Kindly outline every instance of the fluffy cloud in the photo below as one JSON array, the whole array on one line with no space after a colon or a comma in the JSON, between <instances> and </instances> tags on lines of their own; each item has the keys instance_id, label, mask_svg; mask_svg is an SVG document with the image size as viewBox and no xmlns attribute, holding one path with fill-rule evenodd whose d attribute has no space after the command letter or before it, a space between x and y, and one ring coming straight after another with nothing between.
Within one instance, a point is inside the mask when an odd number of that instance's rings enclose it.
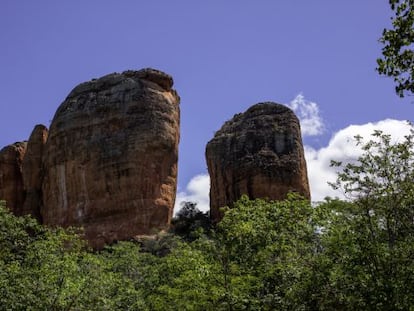
<instances>
[{"instance_id":1,"label":"fluffy cloud","mask_svg":"<svg viewBox=\"0 0 414 311\"><path fill-rule=\"evenodd\" d=\"M324 130L324 123L320 115L319 109L318 105L314 102L306 100L302 94L298 94L287 106L291 108L297 115L300 120L301 126L302 136L314 136L322 134Z\"/></svg>"},{"instance_id":2,"label":"fluffy cloud","mask_svg":"<svg viewBox=\"0 0 414 311\"><path fill-rule=\"evenodd\" d=\"M411 128L406 121L388 119L373 123L369 123L361 125L351 125L333 134L327 146L320 149L315 149L309 146L304 146L307 163L308 174L311 191L312 201L321 201L327 196L344 198L343 194L337 190L333 190L327 183L336 181L336 168L329 167L332 160L347 162L354 161L360 156L362 152L360 148L356 147L354 137L357 135L363 136L365 140L371 139L371 134L376 130L382 130L383 132L391 135L393 141L402 141L405 135L409 134ZM207 174L201 174L192 178L185 189L177 194L175 212L181 208L181 203L187 201L196 202L199 209L205 211L209 211L209 197L210 179Z\"/></svg>"},{"instance_id":3,"label":"fluffy cloud","mask_svg":"<svg viewBox=\"0 0 414 311\"><path fill-rule=\"evenodd\" d=\"M321 201L327 196L343 198L342 192L332 190L328 183L336 180L336 175L335 168L330 167L330 160L349 162L356 160L362 153L361 149L356 146L354 137L358 135L362 136L365 140L371 139L371 135L375 130L379 130L391 135L393 141L401 141L410 131L410 127L406 121L402 121L390 119L386 119L375 123L369 123L361 125L351 125L339 131L333 135L326 147L316 150L309 146L305 146L305 156L307 163L308 174L312 198L313 201Z\"/></svg>"},{"instance_id":4,"label":"fluffy cloud","mask_svg":"<svg viewBox=\"0 0 414 311\"><path fill-rule=\"evenodd\" d=\"M190 181L186 187L185 191L179 192L176 197L176 201L174 211L177 212L181 208L181 204L188 201L192 202L197 203L197 208L204 212L209 210L209 200L210 180L209 175L205 174L201 174L193 177Z\"/></svg>"}]
</instances>

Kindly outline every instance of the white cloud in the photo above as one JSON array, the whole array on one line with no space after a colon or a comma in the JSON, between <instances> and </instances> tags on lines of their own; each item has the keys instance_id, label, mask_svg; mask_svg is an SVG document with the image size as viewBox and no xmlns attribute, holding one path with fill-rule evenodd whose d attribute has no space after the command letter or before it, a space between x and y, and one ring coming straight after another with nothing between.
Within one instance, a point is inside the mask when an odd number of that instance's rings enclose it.
<instances>
[{"instance_id":1,"label":"white cloud","mask_svg":"<svg viewBox=\"0 0 414 311\"><path fill-rule=\"evenodd\" d=\"M197 203L197 208L202 211L205 212L209 210L209 197L210 183L210 179L208 174L201 174L193 177L188 184L185 190L178 193L176 197L176 201L174 209L175 213L177 213L181 207L181 203L190 201L191 202Z\"/></svg>"},{"instance_id":2,"label":"white cloud","mask_svg":"<svg viewBox=\"0 0 414 311\"><path fill-rule=\"evenodd\" d=\"M388 119L373 123L369 123L361 125L351 125L339 131L333 135L327 146L318 150L305 145L305 156L307 163L308 174L311 191L312 201L321 201L327 196L343 198L342 192L332 190L327 181L332 182L336 180L336 169L329 166L331 160L341 161L345 163L355 160L360 156L362 152L360 148L356 147L354 136L359 135L366 140L372 139L371 134L376 130L380 130L387 134L391 135L393 141L401 141L405 135L409 134L410 128L407 122L392 119Z\"/></svg>"},{"instance_id":3,"label":"white cloud","mask_svg":"<svg viewBox=\"0 0 414 311\"><path fill-rule=\"evenodd\" d=\"M302 94L298 94L288 105L297 115L300 121L302 134L304 136L314 136L322 134L324 130L324 123L320 115L319 108L317 103L306 100Z\"/></svg>"}]
</instances>

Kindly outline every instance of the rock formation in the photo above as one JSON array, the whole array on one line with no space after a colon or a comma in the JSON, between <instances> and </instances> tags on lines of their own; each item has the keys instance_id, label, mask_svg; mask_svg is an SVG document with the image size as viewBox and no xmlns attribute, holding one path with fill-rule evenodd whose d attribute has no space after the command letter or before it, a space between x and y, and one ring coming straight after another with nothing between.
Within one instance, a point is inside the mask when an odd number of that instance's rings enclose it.
<instances>
[{"instance_id":1,"label":"rock formation","mask_svg":"<svg viewBox=\"0 0 414 311\"><path fill-rule=\"evenodd\" d=\"M7 207L15 214L19 216L23 214L23 205L25 197L22 173L22 163L26 151L27 143L25 142L18 142L11 145L7 146L0 150L0 200L6 200Z\"/></svg>"},{"instance_id":2,"label":"rock formation","mask_svg":"<svg viewBox=\"0 0 414 311\"><path fill-rule=\"evenodd\" d=\"M224 206L230 206L244 194L248 195L250 199L259 198L266 198L274 200L280 200L286 198L287 193L291 191L297 192L310 199L310 193L299 122L297 117L288 107L278 104L266 102L254 105L243 113L237 114L230 120L226 122L207 145L206 150L206 158L211 181L210 196L211 218L216 221L220 220L222 216L219 209Z\"/></svg>"},{"instance_id":3,"label":"rock formation","mask_svg":"<svg viewBox=\"0 0 414 311\"><path fill-rule=\"evenodd\" d=\"M43 125L36 125L30 136L27 146L26 154L25 154L22 165L22 174L25 193L25 198L23 206L23 214L30 214L40 221L41 221L40 211L42 203L41 186L42 188L42 158L44 154L44 150L48 135L48 129Z\"/></svg>"},{"instance_id":4,"label":"rock formation","mask_svg":"<svg viewBox=\"0 0 414 311\"><path fill-rule=\"evenodd\" d=\"M139 234L147 234L166 227L171 219L175 200L179 135L179 97L172 88L173 80L169 75L152 69L146 69L138 71L126 71L121 74L115 73L76 86L58 109L52 121L43 159L44 175L42 186L43 205L41 215L45 224L55 226L84 226L86 239L95 247L100 247L106 243L129 238Z\"/></svg>"},{"instance_id":5,"label":"rock formation","mask_svg":"<svg viewBox=\"0 0 414 311\"><path fill-rule=\"evenodd\" d=\"M28 142L12 144L0 150L0 199L6 200L8 208L17 215L32 214L42 223L52 226L82 226L89 244L96 248L117 240L130 239L137 235L151 234L169 225L175 203L180 119L179 97L173 88L173 80L169 75L153 69L145 69L138 71L127 71L120 74L114 73L76 86L58 109L52 121L49 133L45 126L37 125L33 131Z\"/></svg>"}]
</instances>

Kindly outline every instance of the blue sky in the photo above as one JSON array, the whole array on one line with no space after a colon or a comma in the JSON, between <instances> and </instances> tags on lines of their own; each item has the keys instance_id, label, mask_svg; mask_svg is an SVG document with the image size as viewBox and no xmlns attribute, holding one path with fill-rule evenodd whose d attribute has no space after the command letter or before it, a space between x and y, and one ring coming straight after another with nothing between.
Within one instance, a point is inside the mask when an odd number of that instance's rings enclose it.
<instances>
[{"instance_id":1,"label":"blue sky","mask_svg":"<svg viewBox=\"0 0 414 311\"><path fill-rule=\"evenodd\" d=\"M306 113L311 128L319 124L320 128L311 135L304 133L309 168L318 179L311 179L311 189L319 189L322 182L321 152L325 150L324 161L329 157L334 138L355 130L354 124L363 134L371 128L370 122L401 133L406 129L398 120L411 119L413 107L411 98L400 100L395 94L392 80L380 76L375 72L376 58L380 56L381 45L377 42L382 30L390 25L391 12L387 0L364 0L331 1L325 0L253 1L237 0L117 1L79 0L63 1L1 0L0 6L0 146L27 139L35 124L42 123L48 126L58 106L76 84L113 72L151 67L165 71L174 77L176 88L181 97L181 135L179 169L179 200L188 199L205 200L208 182L204 151L207 142L226 120L257 102L272 101L290 105ZM312 195L318 200L327 190L323 187Z\"/></svg>"}]
</instances>

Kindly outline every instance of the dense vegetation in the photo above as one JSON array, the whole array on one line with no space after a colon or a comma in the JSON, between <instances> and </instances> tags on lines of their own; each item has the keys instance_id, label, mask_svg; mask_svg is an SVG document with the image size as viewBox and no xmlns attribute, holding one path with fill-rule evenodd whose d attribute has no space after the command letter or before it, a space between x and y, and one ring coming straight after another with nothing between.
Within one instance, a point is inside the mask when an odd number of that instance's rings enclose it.
<instances>
[{"instance_id":1,"label":"dense vegetation","mask_svg":"<svg viewBox=\"0 0 414 311\"><path fill-rule=\"evenodd\" d=\"M342 168L334 187L341 188L350 200L344 201L329 198L315 206L293 194L286 201L270 202L242 197L232 209L227 209L223 220L215 228L208 222L208 216L197 210L194 204L188 203L175 219L172 231L142 242L121 242L98 252L90 251L73 230L46 229L28 217L13 217L3 205L0 209L0 310L414 310L414 194L413 137L409 136L402 142L392 143L390 137L380 132L375 132L371 140L365 143L357 136L357 143L362 145L364 152L357 162L344 164L336 162L332 164Z\"/></svg>"}]
</instances>

